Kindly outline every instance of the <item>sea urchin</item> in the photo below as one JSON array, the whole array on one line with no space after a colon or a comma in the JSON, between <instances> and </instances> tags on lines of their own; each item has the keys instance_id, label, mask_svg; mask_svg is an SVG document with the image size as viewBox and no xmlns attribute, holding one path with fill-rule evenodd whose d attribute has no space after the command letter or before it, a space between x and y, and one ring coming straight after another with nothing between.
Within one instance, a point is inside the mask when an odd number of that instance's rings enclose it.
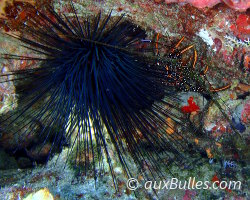
<instances>
[{"instance_id":1,"label":"sea urchin","mask_svg":"<svg viewBox=\"0 0 250 200\"><path fill-rule=\"evenodd\" d=\"M178 111L173 102L178 100L173 89L165 84L166 74L165 67L159 66L156 60L146 55L151 53L140 47L147 33L139 27L121 17L111 17L111 13L103 18L100 12L96 17L84 19L78 17L72 4L71 7L74 17L60 16L49 6L45 14L32 6L32 11L38 14L20 28L20 36L12 36L23 42L24 46L40 56L27 57L7 54L5 58L24 60L38 60L41 66L28 68L12 72L19 97L19 105L15 112L2 120L1 127L6 129L14 123L18 124L16 134L20 136L19 142L22 143L23 138L28 137L37 129L35 122L42 121L45 126L39 128L39 133L45 142L52 139L52 146L50 150L52 152L53 148L62 146L66 141L78 146L84 145L84 154L78 151L76 157L82 156L89 160L87 154L92 156L95 171L98 162L102 161L105 154L112 175L115 180L109 148L108 139L112 142L121 163L128 176L132 176L126 161L127 150L131 155L136 164L140 166L142 162L156 171L159 167L156 161L159 157L158 153L159 149L168 149L176 154L180 153L173 147L180 144L170 135L165 133L166 128L171 129L175 133L174 126L165 119L169 118L176 123L186 122L185 120L166 107ZM20 118L26 113L31 116L28 121ZM55 136L51 136L54 129L51 127L56 127ZM31 109L38 104L39 110ZM142 148L146 142L148 148Z\"/></svg>"}]
</instances>

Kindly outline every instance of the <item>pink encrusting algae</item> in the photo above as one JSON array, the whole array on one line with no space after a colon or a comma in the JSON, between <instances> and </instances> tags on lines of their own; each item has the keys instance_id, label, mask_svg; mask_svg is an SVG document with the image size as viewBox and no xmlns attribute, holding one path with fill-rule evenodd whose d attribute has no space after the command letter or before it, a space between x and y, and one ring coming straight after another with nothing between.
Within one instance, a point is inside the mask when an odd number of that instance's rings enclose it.
<instances>
[{"instance_id":1,"label":"pink encrusting algae","mask_svg":"<svg viewBox=\"0 0 250 200\"><path fill-rule=\"evenodd\" d=\"M220 3L224 3L230 7L236 10L242 11L243 12L247 10L250 6L250 1L248 0L165 0L166 3L188 3L194 6L194 7L201 8L206 8L206 7L210 8Z\"/></svg>"}]
</instances>

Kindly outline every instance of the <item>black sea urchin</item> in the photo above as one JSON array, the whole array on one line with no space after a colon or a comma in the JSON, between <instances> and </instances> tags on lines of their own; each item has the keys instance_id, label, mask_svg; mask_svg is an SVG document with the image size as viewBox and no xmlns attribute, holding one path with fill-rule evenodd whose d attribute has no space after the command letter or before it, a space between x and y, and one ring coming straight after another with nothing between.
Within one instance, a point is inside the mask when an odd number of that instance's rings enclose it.
<instances>
[{"instance_id":1,"label":"black sea urchin","mask_svg":"<svg viewBox=\"0 0 250 200\"><path fill-rule=\"evenodd\" d=\"M110 14L103 18L100 13L96 17L84 19L78 17L72 4L71 8L75 17L59 16L52 8L48 7L46 13L32 8L32 12L36 11L38 14L20 28L21 36L14 36L39 56L26 57L14 55L4 55L9 59L32 60L39 60L40 66L12 72L19 96L18 107L15 112L11 114L1 122L1 128L6 129L14 124L18 127L15 133L20 136L19 143L23 142L23 138L30 137L37 128L35 122L42 121L45 125L39 128L39 134L45 143L50 139L52 144L50 151L63 145L66 141L77 148L84 145L84 153L76 151L76 158L83 157L86 162L90 154L94 164L93 170L96 174L96 167L103 159L103 155L105 155L115 181L110 153L110 140L124 169L129 177L133 174L127 164L127 151L131 155L138 166L145 165L149 167L151 175L160 172L159 168L160 152L167 149L178 157L173 161L178 163L178 159L182 159L179 150L185 146L185 142L179 142L170 134L166 134L166 129L170 129L174 132L179 133L167 119L171 119L175 123L181 123L183 128L186 129L186 118L180 114L174 102L178 101L174 88L166 86L166 67L159 66L154 58L148 56L150 50L140 48L146 36L145 31L122 17L112 18ZM28 121L21 118L25 114L31 116ZM38 106L37 111L31 108ZM170 160L171 155L167 154ZM185 137L189 137L187 132Z\"/></svg>"}]
</instances>

